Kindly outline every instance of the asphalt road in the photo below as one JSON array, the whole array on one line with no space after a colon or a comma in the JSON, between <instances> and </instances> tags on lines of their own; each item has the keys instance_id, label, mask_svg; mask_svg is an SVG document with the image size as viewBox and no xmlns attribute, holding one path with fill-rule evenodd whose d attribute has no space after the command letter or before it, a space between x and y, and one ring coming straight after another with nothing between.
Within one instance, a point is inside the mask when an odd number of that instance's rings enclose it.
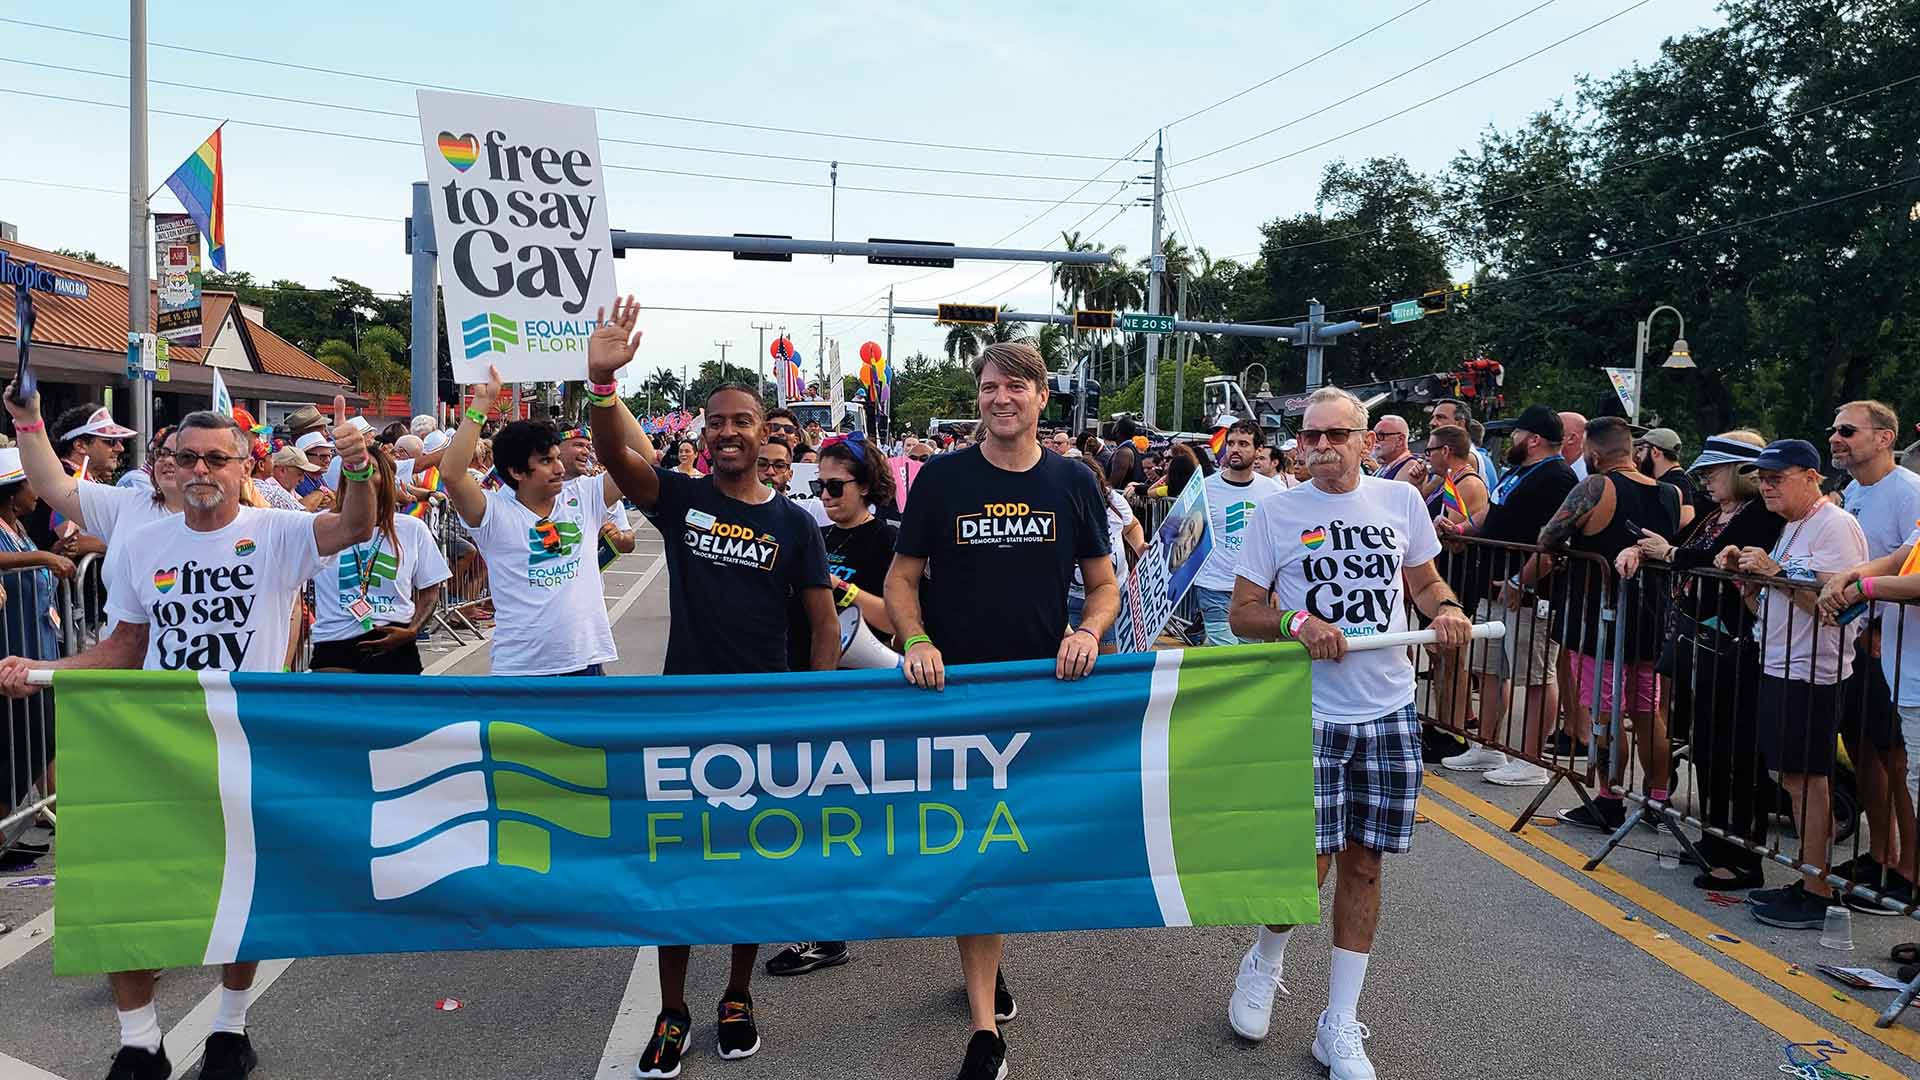
<instances>
[{"instance_id":1,"label":"asphalt road","mask_svg":"<svg viewBox=\"0 0 1920 1080\"><path fill-rule=\"evenodd\" d=\"M1574 869L1600 838L1561 827L1505 832L1526 794L1440 773L1429 785L1413 853L1387 860L1384 913L1360 1016L1374 1031L1368 1048L1383 1078L1780 1077L1787 1044L1830 1041L1833 1070L1875 1080L1920 1074L1920 1016L1911 1010L1891 1032L1871 1027L1888 993L1841 994L1810 965L1831 962L1882 967L1891 944L1920 938L1920 926L1903 919L1854 918L1855 952L1822 949L1815 934L1764 929L1738 907L1718 907L1690 887L1691 871L1660 870L1652 849L1617 852L1595 876ZM250 1018L263 1080L440 1077L474 1080L626 1076L658 1006L651 949L323 958L266 966ZM1013 1076L1314 1077L1324 1075L1308 1052L1315 1018L1325 1002L1328 936L1316 927L1296 934L1271 1038L1255 1046L1232 1035L1223 1012L1248 930L1206 928L1026 936L1010 939L1005 969L1022 1011L1006 1028ZM724 982L724 951L696 949L690 997L695 1003L695 1040L685 1077L947 1077L956 1072L968 1032L956 956L949 940L856 942L852 964L798 978L755 982L764 1049L746 1062L723 1062L712 1050L712 1009ZM52 977L51 888L0 886L0 1080L102 1077L117 1040L111 1003L102 979ZM668 586L651 536L606 577L624 674L658 672L664 646ZM176 1065L189 1061L204 1032L215 972L178 969L160 980L158 1004ZM486 671L485 645L459 646L438 635L429 667L454 674ZM58 873L50 856L30 873ZM1548 807L1573 801L1563 790Z\"/></svg>"}]
</instances>

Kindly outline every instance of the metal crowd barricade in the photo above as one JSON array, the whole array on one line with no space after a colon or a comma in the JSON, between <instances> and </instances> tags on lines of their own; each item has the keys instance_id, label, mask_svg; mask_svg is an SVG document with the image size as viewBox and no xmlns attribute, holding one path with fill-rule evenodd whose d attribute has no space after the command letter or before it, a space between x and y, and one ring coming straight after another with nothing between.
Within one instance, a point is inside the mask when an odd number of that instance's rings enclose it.
<instances>
[{"instance_id":1,"label":"metal crowd barricade","mask_svg":"<svg viewBox=\"0 0 1920 1080\"><path fill-rule=\"evenodd\" d=\"M55 795L45 787L54 753L55 704L52 693L40 693L24 699L4 699L7 715L4 729L7 765L5 813L0 818L0 851L10 850L20 842L38 814L50 817ZM4 604L0 604L0 654L47 660L61 656L61 635L56 626L59 592L49 571L31 569L0 572L0 585L5 591Z\"/></svg>"},{"instance_id":2,"label":"metal crowd barricade","mask_svg":"<svg viewBox=\"0 0 1920 1080\"><path fill-rule=\"evenodd\" d=\"M1816 581L1737 574L1709 568L1680 572L1654 561L1641 567L1648 591L1666 597L1668 650L1660 665L1671 698L1663 709L1674 754L1673 782L1665 803L1623 785L1623 795L1638 806L1589 866L1597 866L1643 818L1655 818L1698 831L1701 847L1720 857L1719 865L1741 859L1756 868L1768 860L1832 887L1835 903L1847 896L1920 920L1920 910L1911 899L1885 895L1880 879L1862 880L1863 854L1895 869L1920 837L1899 834L1899 799L1913 799L1914 761L1896 778L1883 775L1903 748L1903 709L1920 725L1920 601L1862 603L1843 626L1813 609L1822 588ZM1916 977L1878 1018L1878 1026L1889 1027L1920 990ZM1688 844L1686 854L1704 867L1709 862ZM1836 846L1848 857L1836 863Z\"/></svg>"},{"instance_id":3,"label":"metal crowd barricade","mask_svg":"<svg viewBox=\"0 0 1920 1080\"><path fill-rule=\"evenodd\" d=\"M90 553L78 561L73 578L59 580L57 584L56 607L62 655L75 655L97 644L104 630L107 619L105 612L104 560L100 554Z\"/></svg>"},{"instance_id":4,"label":"metal crowd barricade","mask_svg":"<svg viewBox=\"0 0 1920 1080\"><path fill-rule=\"evenodd\" d=\"M478 639L483 633L475 621L490 618L491 601L489 580L485 563L455 511L448 505L436 510L435 533L452 575L442 589L433 620L460 644L467 643L462 631Z\"/></svg>"}]
</instances>

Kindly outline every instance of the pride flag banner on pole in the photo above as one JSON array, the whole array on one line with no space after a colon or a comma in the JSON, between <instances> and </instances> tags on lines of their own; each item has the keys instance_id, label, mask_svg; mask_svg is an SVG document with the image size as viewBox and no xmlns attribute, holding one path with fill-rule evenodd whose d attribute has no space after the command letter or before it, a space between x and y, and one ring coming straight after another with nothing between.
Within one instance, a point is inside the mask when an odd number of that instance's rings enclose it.
<instances>
[{"instance_id":1,"label":"pride flag banner on pole","mask_svg":"<svg viewBox=\"0 0 1920 1080\"><path fill-rule=\"evenodd\" d=\"M944 694L913 689L891 670L725 677L542 679L63 671L54 678L62 717L61 860L56 902L55 971L66 975L256 959L396 952L894 937L1162 926L1317 922L1308 658L1293 644L1105 656L1091 678L1058 683L1050 661L952 668Z\"/></svg>"},{"instance_id":2,"label":"pride flag banner on pole","mask_svg":"<svg viewBox=\"0 0 1920 1080\"><path fill-rule=\"evenodd\" d=\"M164 184L180 202L208 242L208 258L218 271L225 272L227 268L225 239L224 186L221 134L224 122L168 178Z\"/></svg>"}]
</instances>

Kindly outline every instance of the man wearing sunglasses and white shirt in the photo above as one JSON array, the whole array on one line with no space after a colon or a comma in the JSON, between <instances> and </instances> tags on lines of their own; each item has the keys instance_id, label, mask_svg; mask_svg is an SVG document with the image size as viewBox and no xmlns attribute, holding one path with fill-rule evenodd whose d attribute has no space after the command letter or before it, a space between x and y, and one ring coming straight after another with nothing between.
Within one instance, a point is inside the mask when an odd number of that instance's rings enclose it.
<instances>
[{"instance_id":1,"label":"man wearing sunglasses and white shirt","mask_svg":"<svg viewBox=\"0 0 1920 1080\"><path fill-rule=\"evenodd\" d=\"M1383 853L1409 850L1422 777L1420 724L1414 709L1414 668L1406 648L1348 653L1348 639L1405 631L1408 599L1429 618L1440 648L1454 651L1467 645L1472 625L1433 562L1442 550L1422 498L1413 485L1361 475L1360 461L1373 445L1366 407L1348 391L1328 387L1312 394L1297 439L1311 477L1307 483L1261 501L1243 547L1230 615L1233 632L1255 640L1299 640L1314 660L1312 738L1319 878L1337 866L1328 1006L1319 1019L1312 1052L1334 1080L1373 1080L1377 1075L1363 1047L1371 1031L1356 1018L1378 918ZM1229 1023L1244 1039L1265 1039L1292 927L1264 927L1241 963L1229 1007Z\"/></svg>"}]
</instances>

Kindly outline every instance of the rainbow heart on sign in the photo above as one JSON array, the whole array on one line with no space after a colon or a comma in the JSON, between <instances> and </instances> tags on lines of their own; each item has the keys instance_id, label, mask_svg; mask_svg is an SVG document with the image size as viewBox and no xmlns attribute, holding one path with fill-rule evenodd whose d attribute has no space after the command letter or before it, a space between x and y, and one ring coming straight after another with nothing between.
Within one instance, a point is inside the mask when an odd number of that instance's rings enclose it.
<instances>
[{"instance_id":1,"label":"rainbow heart on sign","mask_svg":"<svg viewBox=\"0 0 1920 1080\"><path fill-rule=\"evenodd\" d=\"M457 136L447 130L438 134L438 146L443 156L453 167L462 172L470 168L477 160L479 148L478 141L473 134Z\"/></svg>"},{"instance_id":2,"label":"rainbow heart on sign","mask_svg":"<svg viewBox=\"0 0 1920 1080\"><path fill-rule=\"evenodd\" d=\"M1303 530L1301 534L1301 541L1306 548L1313 550L1320 548L1325 542L1327 538L1325 527L1317 527L1307 530Z\"/></svg>"},{"instance_id":3,"label":"rainbow heart on sign","mask_svg":"<svg viewBox=\"0 0 1920 1080\"><path fill-rule=\"evenodd\" d=\"M164 593L169 592L177 582L177 574L175 570L159 570L154 573L153 578L154 585L159 592Z\"/></svg>"}]
</instances>

